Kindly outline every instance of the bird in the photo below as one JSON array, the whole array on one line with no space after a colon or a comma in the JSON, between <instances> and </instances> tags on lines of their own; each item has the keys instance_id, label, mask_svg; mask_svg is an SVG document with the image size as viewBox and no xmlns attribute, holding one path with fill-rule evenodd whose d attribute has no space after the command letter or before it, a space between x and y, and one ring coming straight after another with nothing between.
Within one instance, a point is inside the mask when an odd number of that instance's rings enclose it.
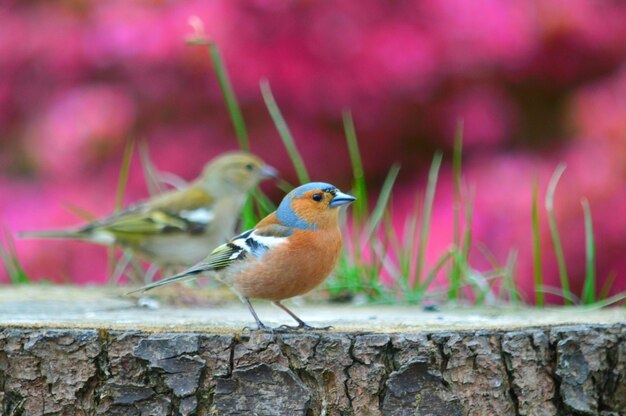
<instances>
[{"instance_id":1,"label":"bird","mask_svg":"<svg viewBox=\"0 0 626 416\"><path fill-rule=\"evenodd\" d=\"M331 327L316 328L307 324L280 302L307 293L323 282L336 266L342 250L342 238L339 226L339 208L355 201L355 197L342 192L335 186L322 182L311 182L295 188L284 197L276 210L265 217L253 228L242 233L216 248L202 261L182 272L127 293L144 292L158 287L193 278L208 272L214 272L217 278L231 288L248 308L256 323L256 329L262 331L327 329ZM249 299L268 300L291 316L299 324L295 326L284 325L273 329L261 322Z\"/></svg>"},{"instance_id":2,"label":"bird","mask_svg":"<svg viewBox=\"0 0 626 416\"><path fill-rule=\"evenodd\" d=\"M199 261L210 251L228 240L235 231L240 212L250 191L263 180L278 177L278 171L264 162L258 157L247 152L237 151L223 154L206 163L200 176L183 188L166 192L130 206L122 211L73 229L20 233L21 238L53 238L76 239L108 246L117 246L162 267L186 267Z\"/></svg>"}]
</instances>

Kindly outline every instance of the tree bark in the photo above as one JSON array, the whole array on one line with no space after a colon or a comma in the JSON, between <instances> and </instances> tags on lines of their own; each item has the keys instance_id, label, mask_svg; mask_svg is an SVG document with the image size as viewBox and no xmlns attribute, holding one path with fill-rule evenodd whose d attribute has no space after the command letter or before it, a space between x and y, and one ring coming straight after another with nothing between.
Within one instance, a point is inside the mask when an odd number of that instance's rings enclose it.
<instances>
[{"instance_id":1,"label":"tree bark","mask_svg":"<svg viewBox=\"0 0 626 416\"><path fill-rule=\"evenodd\" d=\"M626 415L626 322L608 324L562 326L516 330L485 330L396 333L295 333L275 334L255 333L231 334L146 332L111 330L6 328L0 331L0 407L5 415L395 415Z\"/></svg>"}]
</instances>

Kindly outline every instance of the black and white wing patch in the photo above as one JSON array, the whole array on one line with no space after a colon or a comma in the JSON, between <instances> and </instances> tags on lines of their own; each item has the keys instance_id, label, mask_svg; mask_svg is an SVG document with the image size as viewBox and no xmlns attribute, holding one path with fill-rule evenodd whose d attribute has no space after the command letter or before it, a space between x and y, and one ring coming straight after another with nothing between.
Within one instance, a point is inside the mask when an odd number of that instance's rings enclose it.
<instances>
[{"instance_id":1,"label":"black and white wing patch","mask_svg":"<svg viewBox=\"0 0 626 416\"><path fill-rule=\"evenodd\" d=\"M218 247L203 261L192 269L201 269L205 271L212 270L219 270L229 266L234 263L245 259L249 256L260 258L268 251L279 245L287 243L289 237L293 232L292 228L278 225L272 225L262 228L249 230L232 239L231 241Z\"/></svg>"},{"instance_id":2,"label":"black and white wing patch","mask_svg":"<svg viewBox=\"0 0 626 416\"><path fill-rule=\"evenodd\" d=\"M144 291L175 282L189 279L200 273L220 270L240 261L244 260L249 256L259 258L277 246L288 243L288 237L293 234L293 229L280 225L272 225L261 228L249 230L232 239L231 241L218 247L203 261L178 274L143 287L129 293Z\"/></svg>"},{"instance_id":3,"label":"black and white wing patch","mask_svg":"<svg viewBox=\"0 0 626 416\"><path fill-rule=\"evenodd\" d=\"M236 246L242 250L241 254L250 255L257 257L261 257L269 250L278 245L286 243L288 238L293 232L292 228L278 225L272 225L257 229L253 229L243 233L231 240L228 244Z\"/></svg>"}]
</instances>

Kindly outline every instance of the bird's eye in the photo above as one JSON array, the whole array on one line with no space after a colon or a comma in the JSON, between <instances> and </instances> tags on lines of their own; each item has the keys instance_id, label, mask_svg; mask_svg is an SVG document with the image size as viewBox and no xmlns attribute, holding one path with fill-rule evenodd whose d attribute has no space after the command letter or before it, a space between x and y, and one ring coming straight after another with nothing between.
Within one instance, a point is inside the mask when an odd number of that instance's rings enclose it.
<instances>
[{"instance_id":1,"label":"bird's eye","mask_svg":"<svg viewBox=\"0 0 626 416\"><path fill-rule=\"evenodd\" d=\"M312 198L314 201L319 202L323 199L323 195L321 193L317 193L313 195Z\"/></svg>"},{"instance_id":2,"label":"bird's eye","mask_svg":"<svg viewBox=\"0 0 626 416\"><path fill-rule=\"evenodd\" d=\"M246 170L250 171L254 170L254 165L250 163L248 164L246 164L245 167Z\"/></svg>"}]
</instances>

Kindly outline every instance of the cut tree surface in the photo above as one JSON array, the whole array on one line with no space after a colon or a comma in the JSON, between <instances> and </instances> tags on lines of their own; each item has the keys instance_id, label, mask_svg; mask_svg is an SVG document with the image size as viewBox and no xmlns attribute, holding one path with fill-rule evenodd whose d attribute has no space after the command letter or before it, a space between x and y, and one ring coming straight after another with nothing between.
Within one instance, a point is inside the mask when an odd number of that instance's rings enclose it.
<instances>
[{"instance_id":1,"label":"cut tree surface","mask_svg":"<svg viewBox=\"0 0 626 416\"><path fill-rule=\"evenodd\" d=\"M241 330L252 323L245 305L234 303L198 308L141 308L112 289L27 286L0 289L0 406L3 415L233 415L626 415L626 308L591 310L579 308L542 309L456 308L427 313L415 306L292 305L295 312L312 325L333 325L333 330L320 332L260 333ZM293 324L285 313L260 302L256 310L267 325Z\"/></svg>"}]
</instances>

